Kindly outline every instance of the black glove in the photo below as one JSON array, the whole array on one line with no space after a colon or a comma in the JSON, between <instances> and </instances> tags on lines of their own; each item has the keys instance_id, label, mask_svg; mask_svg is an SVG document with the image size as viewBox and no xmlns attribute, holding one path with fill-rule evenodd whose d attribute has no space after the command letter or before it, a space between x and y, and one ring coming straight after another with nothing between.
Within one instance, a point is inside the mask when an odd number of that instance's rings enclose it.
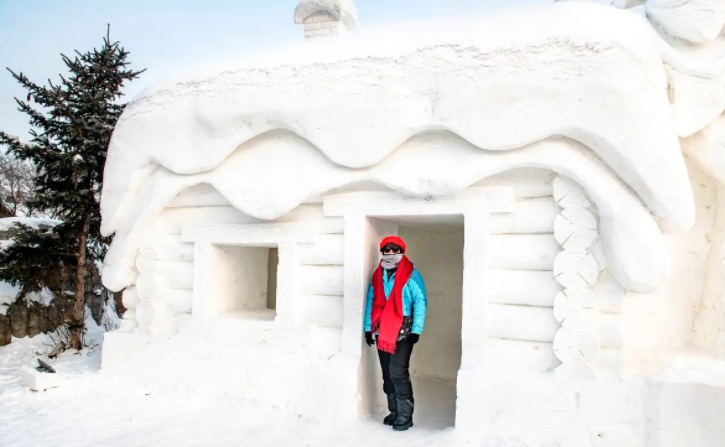
<instances>
[{"instance_id":1,"label":"black glove","mask_svg":"<svg viewBox=\"0 0 725 447\"><path fill-rule=\"evenodd\" d=\"M409 336L413 344L417 344L420 338L420 334L412 333Z\"/></svg>"},{"instance_id":2,"label":"black glove","mask_svg":"<svg viewBox=\"0 0 725 447\"><path fill-rule=\"evenodd\" d=\"M375 342L373 338L373 336L372 332L365 332L365 340L368 346L372 346Z\"/></svg>"}]
</instances>

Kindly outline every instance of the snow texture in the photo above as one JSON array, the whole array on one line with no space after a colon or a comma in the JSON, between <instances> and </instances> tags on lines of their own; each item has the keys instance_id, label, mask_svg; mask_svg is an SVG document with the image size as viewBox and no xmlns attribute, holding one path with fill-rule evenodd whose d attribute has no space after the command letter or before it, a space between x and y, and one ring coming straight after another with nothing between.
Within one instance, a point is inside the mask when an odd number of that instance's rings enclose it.
<instances>
[{"instance_id":1,"label":"snow texture","mask_svg":"<svg viewBox=\"0 0 725 447\"><path fill-rule=\"evenodd\" d=\"M676 135L660 130L673 127L670 107L661 92L668 86L658 47L663 43L646 20L629 12L588 3L562 3L544 7L459 20L401 25L392 30L365 30L326 42L315 43L212 75L160 84L145 91L128 106L119 122L109 150L103 199L103 233L113 234L130 215L138 191L148 188L153 173L194 174L211 171L242 144L277 128L295 133L340 167L359 168L375 166L409 138L430 129L449 130L485 151L508 151L560 134L583 142L614 169L668 227L684 230L691 225L694 210ZM622 120L640 123L622 128Z\"/></svg>"},{"instance_id":2,"label":"snow texture","mask_svg":"<svg viewBox=\"0 0 725 447\"><path fill-rule=\"evenodd\" d=\"M61 388L35 393L22 387L18 374L21 368L37 365L37 351L47 351L48 335L40 335L32 339L16 339L10 345L0 348L0 407L2 411L0 429L0 444L4 447L31 447L46 443L50 438L54 447L73 447L147 445L145 439L155 445L170 445L188 447L204 445L225 446L279 446L342 445L349 446L386 445L394 434L377 420L365 420L353 423L338 423L325 420L313 420L285 410L265 408L253 403L224 398L211 398L195 393L166 392L150 387L117 380L99 374L101 351L100 346L78 355L68 352L63 354L56 360L45 359L65 378ZM416 429L396 439L396 445L421 447L439 445L493 447L554 447L546 444L526 444L516 441L464 437L454 431L437 429L438 418L433 414L422 414L416 421ZM92 341L100 342L98 327L92 331ZM419 400L435 400L437 395L420 396Z\"/></svg>"},{"instance_id":3,"label":"snow texture","mask_svg":"<svg viewBox=\"0 0 725 447\"><path fill-rule=\"evenodd\" d=\"M239 67L219 67L204 74L165 81L146 90L129 105L118 125L109 151L102 205L104 234L119 233L122 241L130 227L140 227L139 215L157 213L172 194L154 194L173 178L180 189L203 182L211 183L237 207L254 218L274 219L327 188L345 185L365 178L403 192L423 196L449 194L467 185L458 185L453 173L432 183L409 170L397 171L394 179L379 175L365 176L409 138L431 129L447 130L471 142L485 154L519 148L556 134L579 140L605 161L648 207L664 230L685 230L693 224L694 206L677 136L702 127L725 107L725 94L711 99L718 83L673 71L677 91L674 107L662 93L669 87L659 48L665 44L645 19L634 13L587 3L570 2L534 9L466 19L398 25L393 29L371 30L254 59ZM223 193L239 189L237 168L225 168L237 152L248 152L284 129L300 138L279 140L278 151L293 151L282 146L306 146L319 152L318 163L329 165L335 179L316 184L305 180L319 176L311 165L300 172L305 177L258 189L259 198L250 190L242 197ZM264 175L254 162L267 168L271 153L246 160L238 154L239 167ZM106 261L107 274L115 278L128 268L111 255ZM105 283L114 290L128 284L128 279L110 279ZM401 184L401 172L417 183L416 189ZM676 66L699 57L683 51ZM639 126L622 126L621 122L638 122ZM680 128L678 133L661 131Z\"/></svg>"},{"instance_id":4,"label":"snow texture","mask_svg":"<svg viewBox=\"0 0 725 447\"><path fill-rule=\"evenodd\" d=\"M130 284L137 232L181 190L204 182L213 185L233 206L258 219L275 219L316 195L356 182L371 181L410 195L423 197L452 194L492 174L521 166L536 166L536 160L518 156L518 150L559 134L580 142L597 155L641 200L664 231L686 231L694 221L694 204L677 133L661 130L678 128L666 95L668 82L660 48L665 44L643 16L595 4L571 2L492 16L402 25L392 30L374 30L303 47L249 62L247 66L160 84L147 90L129 105L119 123L110 148L102 203L104 234L116 233L116 240L105 262L104 283L115 291ZM423 155L400 151L406 140L432 130L445 131L468 141L478 151L480 160L496 160L497 170L473 170L461 176L458 168L424 175L408 167ZM635 269L616 269L617 278L633 290L648 290L657 285L657 269L635 280ZM584 171L584 166L567 167L562 158L546 165L556 171ZM603 224L603 236L611 241L613 232ZM625 230L630 240L639 223ZM637 122L638 126L622 126L621 122ZM270 167L270 159L286 160ZM449 158L442 150L436 160ZM395 44L377 45L382 39ZM619 199L609 201L614 210Z\"/></svg>"},{"instance_id":5,"label":"snow texture","mask_svg":"<svg viewBox=\"0 0 725 447\"><path fill-rule=\"evenodd\" d=\"M725 387L712 377L723 365L710 353L691 353L694 325L703 344L723 345L722 248L724 235L717 184L687 160L692 159L720 183L724 138L719 117L725 108L725 38L720 35L720 0L654 1L633 8L635 1L565 2L529 9L455 19L414 22L356 32L186 74L149 87L128 105L114 133L106 167L102 205L104 234L116 234L104 264L103 283L114 291L126 288L124 329L105 337L103 374L154 387L154 394L201 392L246 413L254 401L321 418L368 441L376 429L353 421L374 408L380 396L376 354L361 345L361 297L378 258L375 242L405 225L464 225L461 329L449 319L438 325L455 360L460 339L460 368L446 364L447 386L455 387L456 434L437 433L416 442L457 443L466 435L483 433L546 445L611 447L648 445L719 447L725 430L721 423ZM244 252L251 247L280 247L276 310L236 311L242 300L266 296L265 250ZM586 291L587 331L566 301L576 289ZM446 348L432 343L415 368L442 367L427 359ZM230 256L221 246L238 245ZM550 176L528 177L534 170ZM326 316L311 319L312 309ZM222 400L237 397L246 405ZM425 241L415 244L425 254Z\"/></svg>"},{"instance_id":6,"label":"snow texture","mask_svg":"<svg viewBox=\"0 0 725 447\"><path fill-rule=\"evenodd\" d=\"M581 446L565 439L548 443L525 443L520 441L473 438L452 430L435 429L435 414L425 414L416 420L416 428L401 436L394 435L376 419L349 423L310 419L282 409L270 409L251 403L225 398L212 398L196 393L168 392L99 375L100 346L82 354L64 353L56 360L47 360L64 378L63 387L38 393L22 388L18 374L22 367L36 365L37 352L46 350L47 336L40 335L32 339L22 339L0 349L0 406L3 410L0 428L0 444L4 447L33 447L53 439L53 446L72 447L147 445L145 440L154 445L170 445L188 447L204 445L225 446L277 446L344 445L352 447L389 444L393 438L398 446L429 446L528 447ZM695 393L712 392L710 387L722 387L723 361L700 354L683 354L675 359L659 379L667 382L651 385L662 401L671 406L678 401L674 398L688 390ZM701 400L685 412L676 412L680 419L669 419L670 427L663 427L663 435L670 441L680 440L672 435L684 436L685 445L716 447L722 438L703 439L697 430L684 435L672 428L687 422L716 427L718 421L712 418L714 408L704 394L692 394ZM612 410L622 395L597 401L597 406L582 409L583 417L590 418ZM625 425L618 422L627 414L644 410L625 398L621 402L619 417L608 419L611 428ZM574 439L579 427L569 426L565 431ZM547 421L552 429L558 425L553 412ZM632 446L631 439L621 438L620 446ZM698 386L687 385L692 382L702 383Z\"/></svg>"},{"instance_id":7,"label":"snow texture","mask_svg":"<svg viewBox=\"0 0 725 447\"><path fill-rule=\"evenodd\" d=\"M309 197L347 184L371 179L414 196L441 195L456 193L482 179L510 169L531 166L553 169L579 181L592 196L606 220L602 225L603 238L613 271L619 280L633 290L651 290L661 279L666 258L662 252L661 233L655 222L636 198L586 149L567 141L550 141L537 143L521 150L498 153L479 150L460 138L447 134L411 140L383 162L370 170L351 170L331 163L307 142L296 136L290 134L257 138L246 150L237 152L210 174L179 176L161 170L151 178L155 181L142 191L133 214L117 234L104 262L103 284L116 291L130 284L134 276L134 263L141 230L182 190L199 183L210 183L238 209L251 216L273 218L289 211ZM269 159L286 160L270 166ZM626 222L627 225L611 226L609 222ZM306 166L306 170L299 170L297 166ZM316 176L308 177L310 172L315 172ZM435 165L429 160L439 160Z\"/></svg>"},{"instance_id":8,"label":"snow texture","mask_svg":"<svg viewBox=\"0 0 725 447\"><path fill-rule=\"evenodd\" d=\"M0 282L0 315L6 315L9 309L9 306L16 300L17 296L20 291L20 287L11 285L11 284L4 282ZM27 302L36 302L46 306L48 306L52 300L52 293L47 289L43 289L43 291L29 293L26 297Z\"/></svg>"},{"instance_id":9,"label":"snow texture","mask_svg":"<svg viewBox=\"0 0 725 447\"><path fill-rule=\"evenodd\" d=\"M60 387L63 383L63 375L58 373L50 373L39 371L35 368L26 365L22 367L19 373L22 385L33 391L46 391L50 389Z\"/></svg>"},{"instance_id":10,"label":"snow texture","mask_svg":"<svg viewBox=\"0 0 725 447\"><path fill-rule=\"evenodd\" d=\"M664 31L672 36L694 43L705 43L714 40L721 32L725 23L725 0L647 0L646 9L648 17L661 27Z\"/></svg>"}]
</instances>

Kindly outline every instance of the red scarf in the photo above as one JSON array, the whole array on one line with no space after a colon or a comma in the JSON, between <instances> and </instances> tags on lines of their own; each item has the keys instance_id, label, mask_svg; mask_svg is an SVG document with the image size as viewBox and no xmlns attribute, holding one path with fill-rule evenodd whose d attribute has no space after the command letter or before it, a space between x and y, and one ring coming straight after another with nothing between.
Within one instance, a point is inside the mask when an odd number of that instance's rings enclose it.
<instances>
[{"instance_id":1,"label":"red scarf","mask_svg":"<svg viewBox=\"0 0 725 447\"><path fill-rule=\"evenodd\" d=\"M414 266L407 257L403 256L395 274L394 284L390 295L386 301L383 279L383 269L379 265L373 275L372 281L374 296L371 318L373 332L378 331L378 349L391 354L395 354L396 343L402 324L404 316L403 312L402 291L414 271Z\"/></svg>"}]
</instances>

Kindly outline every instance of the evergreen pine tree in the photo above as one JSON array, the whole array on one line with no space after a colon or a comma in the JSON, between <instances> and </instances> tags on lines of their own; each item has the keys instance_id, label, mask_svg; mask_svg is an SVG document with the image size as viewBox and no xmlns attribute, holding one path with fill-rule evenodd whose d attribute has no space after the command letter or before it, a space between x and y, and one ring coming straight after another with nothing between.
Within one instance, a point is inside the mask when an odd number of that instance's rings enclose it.
<instances>
[{"instance_id":1,"label":"evergreen pine tree","mask_svg":"<svg viewBox=\"0 0 725 447\"><path fill-rule=\"evenodd\" d=\"M128 53L107 34L101 47L83 54L77 51L73 58L61 55L70 73L68 77L61 76L58 85L48 80L48 86L41 86L29 80L25 75L8 70L28 92L26 100L16 99L20 111L29 116L31 140L27 143L0 131L0 143L7 146L10 153L35 165L37 190L34 206L37 212L51 214L63 222L49 230L34 230L28 227L18 227L16 241L0 253L0 279L21 285L21 295L47 287L52 290L66 286L69 277L75 288L74 321L68 326L71 330L71 349L82 349L84 310L84 285L90 263L100 263L110 241L100 235L100 200L105 162L112 131L124 108L119 102L124 84L136 78L144 71L129 70ZM41 107L37 110L31 102Z\"/></svg>"}]
</instances>

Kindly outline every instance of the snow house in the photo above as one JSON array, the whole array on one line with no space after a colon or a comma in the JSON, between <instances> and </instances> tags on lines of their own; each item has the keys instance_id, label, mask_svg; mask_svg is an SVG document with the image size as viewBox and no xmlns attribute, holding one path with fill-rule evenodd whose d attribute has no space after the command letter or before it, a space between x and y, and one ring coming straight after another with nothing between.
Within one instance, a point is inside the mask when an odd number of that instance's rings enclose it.
<instances>
[{"instance_id":1,"label":"snow house","mask_svg":"<svg viewBox=\"0 0 725 447\"><path fill-rule=\"evenodd\" d=\"M722 353L725 347L725 193L724 69L704 51L721 41L725 6L722 0L627 2L604 5L575 1L367 28L359 26L352 0L304 0L294 15L306 38L285 48L166 79L150 86L130 102L116 127L108 155L102 200L103 234L115 236L102 268L104 285L122 293L127 310L121 328L104 337L102 373L162 387L249 400L315 417L358 421L384 408L376 350L363 344L365 293L379 259L378 242L395 233L406 239L410 258L425 278L429 305L426 327L410 363L416 392L416 413L439 416L432 425L544 445L689 447L725 437L725 373ZM710 17L694 13L705 4L724 13ZM664 39L660 32L675 36L688 45Z\"/></svg>"}]
</instances>

